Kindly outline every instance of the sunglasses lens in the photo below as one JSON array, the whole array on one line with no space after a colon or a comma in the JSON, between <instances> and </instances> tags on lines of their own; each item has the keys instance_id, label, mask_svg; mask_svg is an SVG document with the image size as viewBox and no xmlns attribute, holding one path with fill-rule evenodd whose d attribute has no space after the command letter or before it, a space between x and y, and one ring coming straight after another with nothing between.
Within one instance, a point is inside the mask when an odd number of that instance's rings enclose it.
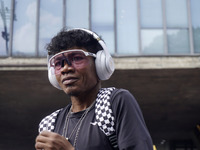
<instances>
[{"instance_id":1,"label":"sunglasses lens","mask_svg":"<svg viewBox=\"0 0 200 150\"><path fill-rule=\"evenodd\" d=\"M64 67L65 64L67 64L74 67L78 68L83 66L85 63L87 59L87 58L84 52L80 51L67 51L56 55L51 58L50 63L51 67L53 67L55 71L54 74L60 74L60 71L62 67Z\"/></svg>"}]
</instances>

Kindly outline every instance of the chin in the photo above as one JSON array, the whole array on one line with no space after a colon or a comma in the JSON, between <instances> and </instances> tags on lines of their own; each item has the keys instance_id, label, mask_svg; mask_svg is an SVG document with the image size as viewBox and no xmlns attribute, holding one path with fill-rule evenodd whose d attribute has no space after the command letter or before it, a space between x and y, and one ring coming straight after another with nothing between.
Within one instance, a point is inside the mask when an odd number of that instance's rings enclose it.
<instances>
[{"instance_id":1,"label":"chin","mask_svg":"<svg viewBox=\"0 0 200 150\"><path fill-rule=\"evenodd\" d=\"M66 86L68 87L64 87L63 90L67 95L72 96L78 96L80 92L81 91L76 88L77 87L71 86Z\"/></svg>"}]
</instances>

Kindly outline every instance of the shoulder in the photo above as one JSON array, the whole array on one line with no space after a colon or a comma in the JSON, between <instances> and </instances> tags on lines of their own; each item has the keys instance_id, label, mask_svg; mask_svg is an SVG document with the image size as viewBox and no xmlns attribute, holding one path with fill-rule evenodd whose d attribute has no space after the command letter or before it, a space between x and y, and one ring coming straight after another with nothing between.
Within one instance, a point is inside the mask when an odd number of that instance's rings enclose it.
<instances>
[{"instance_id":1,"label":"shoulder","mask_svg":"<svg viewBox=\"0 0 200 150\"><path fill-rule=\"evenodd\" d=\"M137 103L135 98L132 93L129 93L131 92L125 89L117 89L117 88L112 92L111 97L111 102L114 103L118 102L119 103L129 103L129 102L133 103Z\"/></svg>"},{"instance_id":2,"label":"shoulder","mask_svg":"<svg viewBox=\"0 0 200 150\"><path fill-rule=\"evenodd\" d=\"M117 89L119 88L115 88L113 92L112 93L113 97L115 94L115 96L121 94L125 95L123 94L127 95L125 94L132 95L128 90L121 88Z\"/></svg>"},{"instance_id":3,"label":"shoulder","mask_svg":"<svg viewBox=\"0 0 200 150\"><path fill-rule=\"evenodd\" d=\"M124 89L116 89L112 92L111 96L111 100L110 98L112 108L115 115L123 114L122 116L125 114L123 113L128 114L139 114L140 117L142 114L140 107L137 101L133 95L128 90Z\"/></svg>"},{"instance_id":4,"label":"shoulder","mask_svg":"<svg viewBox=\"0 0 200 150\"><path fill-rule=\"evenodd\" d=\"M48 115L42 119L39 125L39 130L38 128L39 132L45 131L43 130L52 131L54 130L54 125L56 121L56 119L58 115L62 109L59 109L55 111L49 115Z\"/></svg>"},{"instance_id":5,"label":"shoulder","mask_svg":"<svg viewBox=\"0 0 200 150\"><path fill-rule=\"evenodd\" d=\"M39 128L38 129L39 133L45 130L50 131L52 131L53 132L55 128L57 121L60 116L64 116L63 115L68 109L70 105L67 105L66 107L59 109L55 111L43 118L39 124Z\"/></svg>"},{"instance_id":6,"label":"shoulder","mask_svg":"<svg viewBox=\"0 0 200 150\"><path fill-rule=\"evenodd\" d=\"M60 116L62 116L66 111L69 107L69 105L66 106L66 107L59 109L55 111L43 118L39 124L39 125L38 131L39 133L45 130L50 131L54 131L57 120L59 117Z\"/></svg>"},{"instance_id":7,"label":"shoulder","mask_svg":"<svg viewBox=\"0 0 200 150\"><path fill-rule=\"evenodd\" d=\"M142 112L135 98L128 90L124 89L116 89L112 92L111 96L111 100L113 113L115 118L116 128L116 132L118 136L118 144L120 149L124 149L122 148L128 149L128 147L134 147L137 149L146 149L143 147L152 147L152 143L151 138L145 123ZM151 149L153 148L148 148Z\"/></svg>"}]
</instances>

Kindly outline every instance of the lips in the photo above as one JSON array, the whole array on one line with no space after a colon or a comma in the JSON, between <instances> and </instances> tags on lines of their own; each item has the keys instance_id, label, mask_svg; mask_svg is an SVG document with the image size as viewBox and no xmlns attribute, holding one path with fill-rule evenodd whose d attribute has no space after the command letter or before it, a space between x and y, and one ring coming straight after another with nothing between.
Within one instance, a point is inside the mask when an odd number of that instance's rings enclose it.
<instances>
[{"instance_id":1,"label":"lips","mask_svg":"<svg viewBox=\"0 0 200 150\"><path fill-rule=\"evenodd\" d=\"M65 85L69 85L74 83L79 79L75 77L66 77L62 79L62 83Z\"/></svg>"}]
</instances>

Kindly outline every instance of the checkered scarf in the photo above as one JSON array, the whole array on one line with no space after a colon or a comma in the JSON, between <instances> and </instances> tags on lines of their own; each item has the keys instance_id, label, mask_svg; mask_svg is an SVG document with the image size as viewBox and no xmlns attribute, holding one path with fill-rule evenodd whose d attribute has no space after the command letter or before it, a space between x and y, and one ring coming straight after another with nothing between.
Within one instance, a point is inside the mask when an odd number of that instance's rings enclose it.
<instances>
[{"instance_id":1,"label":"checkered scarf","mask_svg":"<svg viewBox=\"0 0 200 150\"><path fill-rule=\"evenodd\" d=\"M109 99L112 92L115 88L104 88L100 89L98 94L97 97L95 106L96 122L101 130L108 136L115 132L114 123L114 118ZM59 113L62 109L60 109L47 116L43 119L42 120L39 125L39 132L41 132L44 130L50 131L53 132L55 128L55 125L57 117Z\"/></svg>"},{"instance_id":2,"label":"checkered scarf","mask_svg":"<svg viewBox=\"0 0 200 150\"><path fill-rule=\"evenodd\" d=\"M114 118L110 102L110 96L112 92L115 88L102 88L99 92L97 96L95 107L95 109L96 121L100 129L108 136L115 132L114 122Z\"/></svg>"}]
</instances>

